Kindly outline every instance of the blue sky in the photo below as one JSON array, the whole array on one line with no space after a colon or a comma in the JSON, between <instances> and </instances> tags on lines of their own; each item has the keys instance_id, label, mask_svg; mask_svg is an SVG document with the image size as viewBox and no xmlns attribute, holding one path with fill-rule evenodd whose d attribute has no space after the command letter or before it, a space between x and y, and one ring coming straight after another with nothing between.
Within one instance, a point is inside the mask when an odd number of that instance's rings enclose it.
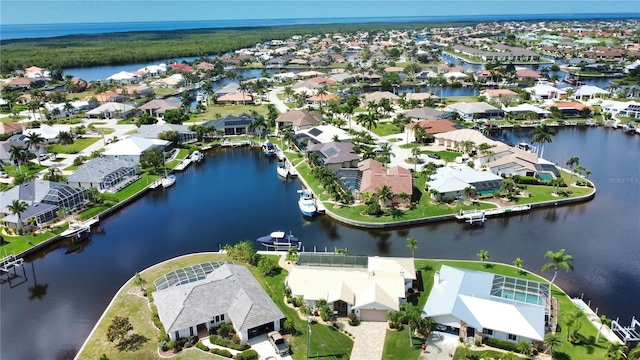
<instances>
[{"instance_id":1,"label":"blue sky","mask_svg":"<svg viewBox=\"0 0 640 360\"><path fill-rule=\"evenodd\" d=\"M475 0L377 0L331 0L327 1L309 0L293 0L283 1L261 0L250 1L236 0L199 0L195 1L163 0L102 0L98 1L72 0L0 0L0 24L29 24L160 21L261 19L361 17L434 16L525 14L584 14L619 13L640 14L640 1L636 0Z\"/></svg>"}]
</instances>

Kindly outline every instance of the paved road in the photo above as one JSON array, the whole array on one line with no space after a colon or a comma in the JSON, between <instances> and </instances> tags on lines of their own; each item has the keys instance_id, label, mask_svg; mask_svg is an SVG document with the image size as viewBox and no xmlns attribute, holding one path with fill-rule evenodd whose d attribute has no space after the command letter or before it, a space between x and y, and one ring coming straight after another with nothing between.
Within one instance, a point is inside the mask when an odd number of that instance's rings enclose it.
<instances>
[{"instance_id":1,"label":"paved road","mask_svg":"<svg viewBox=\"0 0 640 360\"><path fill-rule=\"evenodd\" d=\"M284 89L283 87L276 87L268 93L268 98L271 103L276 106L277 110L281 113L284 113L290 110L288 106L281 100L276 95Z\"/></svg>"}]
</instances>

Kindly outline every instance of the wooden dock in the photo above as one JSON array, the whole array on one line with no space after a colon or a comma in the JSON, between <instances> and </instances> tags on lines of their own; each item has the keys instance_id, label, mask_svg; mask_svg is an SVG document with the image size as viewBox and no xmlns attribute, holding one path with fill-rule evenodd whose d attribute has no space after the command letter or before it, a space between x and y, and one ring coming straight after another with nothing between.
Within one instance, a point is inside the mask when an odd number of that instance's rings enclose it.
<instances>
[{"instance_id":1,"label":"wooden dock","mask_svg":"<svg viewBox=\"0 0 640 360\"><path fill-rule=\"evenodd\" d=\"M248 140L240 141L229 141L227 140L220 143L220 147L230 147L234 148L236 147L251 146L252 144L252 142Z\"/></svg>"},{"instance_id":2,"label":"wooden dock","mask_svg":"<svg viewBox=\"0 0 640 360\"><path fill-rule=\"evenodd\" d=\"M461 210L455 217L459 220L461 220L473 225L474 224L482 223L489 217L512 214L527 212L531 209L531 205L514 205L516 206L503 207L491 209L483 210Z\"/></svg>"}]
</instances>

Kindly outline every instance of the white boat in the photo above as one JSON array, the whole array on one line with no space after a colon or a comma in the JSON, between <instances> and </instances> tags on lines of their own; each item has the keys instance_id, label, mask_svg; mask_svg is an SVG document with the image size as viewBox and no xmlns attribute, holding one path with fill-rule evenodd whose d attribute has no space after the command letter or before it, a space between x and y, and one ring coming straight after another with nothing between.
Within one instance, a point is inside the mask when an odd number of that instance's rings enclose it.
<instances>
[{"instance_id":1,"label":"white boat","mask_svg":"<svg viewBox=\"0 0 640 360\"><path fill-rule=\"evenodd\" d=\"M622 127L623 131L626 132L631 133L635 133L636 131L636 124L632 122L628 122L630 123L623 124Z\"/></svg>"},{"instance_id":2,"label":"white boat","mask_svg":"<svg viewBox=\"0 0 640 360\"><path fill-rule=\"evenodd\" d=\"M60 235L64 237L71 237L77 235L79 235L85 232L89 232L90 231L90 227L89 225L74 223L70 223L68 229L62 232Z\"/></svg>"},{"instance_id":3,"label":"white boat","mask_svg":"<svg viewBox=\"0 0 640 360\"><path fill-rule=\"evenodd\" d=\"M285 178L289 176L289 170L287 166L286 162L279 162L277 168L277 174L282 177Z\"/></svg>"},{"instance_id":4,"label":"white boat","mask_svg":"<svg viewBox=\"0 0 640 360\"><path fill-rule=\"evenodd\" d=\"M176 179L174 175L166 175L162 178L161 179L161 184L163 188L167 188L171 186L175 183Z\"/></svg>"},{"instance_id":5,"label":"white boat","mask_svg":"<svg viewBox=\"0 0 640 360\"><path fill-rule=\"evenodd\" d=\"M315 200L311 191L307 189L302 190L298 190L300 197L298 203L300 210L302 214L308 217L313 217L317 210Z\"/></svg>"},{"instance_id":6,"label":"white boat","mask_svg":"<svg viewBox=\"0 0 640 360\"><path fill-rule=\"evenodd\" d=\"M270 142L266 141L262 146L263 151L266 156L274 156L276 153L276 148L274 144Z\"/></svg>"},{"instance_id":7,"label":"white boat","mask_svg":"<svg viewBox=\"0 0 640 360\"><path fill-rule=\"evenodd\" d=\"M204 154L201 152L197 150L190 155L190 159L194 162L199 162L203 160L204 158Z\"/></svg>"},{"instance_id":8,"label":"white boat","mask_svg":"<svg viewBox=\"0 0 640 360\"><path fill-rule=\"evenodd\" d=\"M299 174L295 166L289 166L288 169L288 173L290 177L297 177Z\"/></svg>"}]
</instances>

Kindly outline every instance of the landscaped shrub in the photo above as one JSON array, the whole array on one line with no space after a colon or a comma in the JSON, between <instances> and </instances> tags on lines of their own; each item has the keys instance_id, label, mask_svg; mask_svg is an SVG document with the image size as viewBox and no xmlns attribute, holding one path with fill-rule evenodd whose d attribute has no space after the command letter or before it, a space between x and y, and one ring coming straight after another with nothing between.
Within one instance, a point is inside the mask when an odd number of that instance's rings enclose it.
<instances>
[{"instance_id":1,"label":"landscaped shrub","mask_svg":"<svg viewBox=\"0 0 640 360\"><path fill-rule=\"evenodd\" d=\"M161 341L158 345L159 349L162 351L168 351L169 349L169 345L167 341Z\"/></svg>"},{"instance_id":2,"label":"landscaped shrub","mask_svg":"<svg viewBox=\"0 0 640 360\"><path fill-rule=\"evenodd\" d=\"M225 338L227 338L231 332L232 333L234 331L233 327L234 326L229 323L225 323L221 324L217 331L217 333L220 337Z\"/></svg>"},{"instance_id":3,"label":"landscaped shrub","mask_svg":"<svg viewBox=\"0 0 640 360\"><path fill-rule=\"evenodd\" d=\"M517 344L508 341L492 338L484 338L484 343L489 346L509 351L518 352L518 349Z\"/></svg>"},{"instance_id":4,"label":"landscaped shrub","mask_svg":"<svg viewBox=\"0 0 640 360\"><path fill-rule=\"evenodd\" d=\"M197 348L203 351L209 352L209 348L201 342L197 342L195 346Z\"/></svg>"},{"instance_id":5,"label":"landscaped shrub","mask_svg":"<svg viewBox=\"0 0 640 360\"><path fill-rule=\"evenodd\" d=\"M303 298L299 297L297 297L293 299L294 308L295 307L301 307L303 304Z\"/></svg>"},{"instance_id":6,"label":"landscaped shrub","mask_svg":"<svg viewBox=\"0 0 640 360\"><path fill-rule=\"evenodd\" d=\"M190 342L192 346L198 343L199 341L198 337L196 336L191 336L189 339Z\"/></svg>"},{"instance_id":7,"label":"landscaped shrub","mask_svg":"<svg viewBox=\"0 0 640 360\"><path fill-rule=\"evenodd\" d=\"M168 349L174 349L176 346L176 341L174 340L170 340L172 341L169 341L167 345L168 347Z\"/></svg>"},{"instance_id":8,"label":"landscaped shrub","mask_svg":"<svg viewBox=\"0 0 640 360\"><path fill-rule=\"evenodd\" d=\"M212 353L221 356L229 358L232 358L232 355L228 350L216 348L213 348L209 351Z\"/></svg>"},{"instance_id":9,"label":"landscaped shrub","mask_svg":"<svg viewBox=\"0 0 640 360\"><path fill-rule=\"evenodd\" d=\"M257 360L259 357L258 353L255 350L251 349L247 350L240 353L235 356L235 359L240 360Z\"/></svg>"},{"instance_id":10,"label":"landscaped shrub","mask_svg":"<svg viewBox=\"0 0 640 360\"><path fill-rule=\"evenodd\" d=\"M250 346L246 344L238 343L240 344L233 343L232 341L222 338L218 335L211 335L209 338L210 342L213 344L232 349L240 351L246 350L246 349L250 348Z\"/></svg>"},{"instance_id":11,"label":"landscaped shrub","mask_svg":"<svg viewBox=\"0 0 640 360\"><path fill-rule=\"evenodd\" d=\"M303 315L310 315L311 313L311 311L308 306L301 306L299 309L300 313Z\"/></svg>"}]
</instances>

